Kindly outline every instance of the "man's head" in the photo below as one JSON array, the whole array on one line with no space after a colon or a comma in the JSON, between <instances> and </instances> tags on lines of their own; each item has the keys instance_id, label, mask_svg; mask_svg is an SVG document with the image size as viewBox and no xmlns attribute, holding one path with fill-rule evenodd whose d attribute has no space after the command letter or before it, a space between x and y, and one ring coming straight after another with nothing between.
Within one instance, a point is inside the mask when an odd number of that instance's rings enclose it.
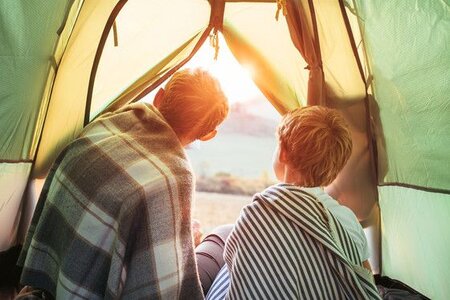
<instances>
[{"instance_id":1,"label":"man's head","mask_svg":"<svg viewBox=\"0 0 450 300\"><path fill-rule=\"evenodd\" d=\"M279 147L277 151L274 163L274 168L278 178L281 172L280 167L286 165L292 170L298 173L302 185L306 187L321 186L325 186L331 183L342 169L350 156L352 149L352 140L346 123L344 119L337 110L319 106L311 106L296 109L286 114L278 127Z\"/></svg>"},{"instance_id":2,"label":"man's head","mask_svg":"<svg viewBox=\"0 0 450 300\"><path fill-rule=\"evenodd\" d=\"M221 89L219 82L206 71L199 69L186 69L175 73L166 85L164 89L160 89L155 97L154 104L175 132L183 146L197 139L206 140L213 138L216 133L216 128L225 118L228 112L228 103L226 97Z\"/></svg>"}]
</instances>

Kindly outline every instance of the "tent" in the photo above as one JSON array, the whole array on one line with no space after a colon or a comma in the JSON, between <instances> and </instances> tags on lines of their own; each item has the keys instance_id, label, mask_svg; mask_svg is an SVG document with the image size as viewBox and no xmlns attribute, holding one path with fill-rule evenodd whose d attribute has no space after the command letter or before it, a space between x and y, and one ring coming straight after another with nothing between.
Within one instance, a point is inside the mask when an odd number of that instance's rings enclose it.
<instances>
[{"instance_id":1,"label":"tent","mask_svg":"<svg viewBox=\"0 0 450 300\"><path fill-rule=\"evenodd\" d=\"M328 189L332 194L354 210L361 220L372 220L381 227L380 244L372 247L375 253L380 246L380 270L382 274L398 279L433 299L447 299L450 295L450 287L447 283L450 272L450 0L407 1L365 0L173 0L167 1L145 0L56 0L50 1L1 1L0 6L0 226L0 269L7 273L4 265L14 261L10 254L23 240L45 174L60 151L91 121L102 112L113 110L127 103L141 99L190 59L204 42L210 39L220 52L216 32L222 32L229 47L240 63L251 64L255 71L254 81L280 114L301 105L316 104L338 108L349 122L355 145L350 162Z\"/></svg>"}]
</instances>

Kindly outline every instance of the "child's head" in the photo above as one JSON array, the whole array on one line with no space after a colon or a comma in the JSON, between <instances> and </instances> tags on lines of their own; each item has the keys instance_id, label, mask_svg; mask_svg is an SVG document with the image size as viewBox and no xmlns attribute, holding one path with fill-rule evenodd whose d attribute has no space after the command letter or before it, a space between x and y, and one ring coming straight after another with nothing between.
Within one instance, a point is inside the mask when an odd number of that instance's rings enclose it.
<instances>
[{"instance_id":1,"label":"child's head","mask_svg":"<svg viewBox=\"0 0 450 300\"><path fill-rule=\"evenodd\" d=\"M279 150L281 161L291 170L297 173L301 179L301 184L306 187L321 186L325 186L331 183L342 169L350 156L352 149L352 140L346 122L339 112L333 109L320 106L310 106L296 109L286 114L283 118L278 128Z\"/></svg>"},{"instance_id":2,"label":"child's head","mask_svg":"<svg viewBox=\"0 0 450 300\"><path fill-rule=\"evenodd\" d=\"M227 99L220 86L219 82L206 71L199 69L186 69L181 71L176 72L168 82L163 90L162 88L155 97L154 104L158 109L175 132L182 143L186 144L198 139L206 140L214 136L216 127L224 120L228 112L228 104Z\"/></svg>"}]
</instances>

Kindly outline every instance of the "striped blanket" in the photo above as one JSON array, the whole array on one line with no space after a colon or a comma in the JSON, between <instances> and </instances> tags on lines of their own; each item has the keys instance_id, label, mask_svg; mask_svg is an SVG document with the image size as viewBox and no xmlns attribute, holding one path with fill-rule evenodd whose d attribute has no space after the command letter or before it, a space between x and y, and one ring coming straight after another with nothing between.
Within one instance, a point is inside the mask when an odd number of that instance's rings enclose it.
<instances>
[{"instance_id":1,"label":"striped blanket","mask_svg":"<svg viewBox=\"0 0 450 300\"><path fill-rule=\"evenodd\" d=\"M380 299L371 274L362 267L361 255L347 232L339 222L314 196L295 186L286 184L280 184L271 187L260 194L256 194L252 203L244 208L226 243L224 256L227 267L222 268L207 295L207 299L376 299Z\"/></svg>"},{"instance_id":2,"label":"striped blanket","mask_svg":"<svg viewBox=\"0 0 450 300\"><path fill-rule=\"evenodd\" d=\"M135 299L140 298L163 299L203 299L195 262L190 222L193 179L184 151L173 131L154 107L141 104L133 104L117 112L106 115L86 127L81 136L68 146L52 168L40 197L19 262L23 267L21 283L46 290L58 299Z\"/></svg>"}]
</instances>

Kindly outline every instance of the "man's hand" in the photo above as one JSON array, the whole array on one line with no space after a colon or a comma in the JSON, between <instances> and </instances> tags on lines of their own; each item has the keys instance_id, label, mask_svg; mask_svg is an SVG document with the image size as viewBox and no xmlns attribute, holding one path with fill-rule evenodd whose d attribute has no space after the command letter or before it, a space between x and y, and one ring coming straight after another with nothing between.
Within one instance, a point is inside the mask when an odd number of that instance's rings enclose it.
<instances>
[{"instance_id":1,"label":"man's hand","mask_svg":"<svg viewBox=\"0 0 450 300\"><path fill-rule=\"evenodd\" d=\"M200 241L201 243L203 233L202 233L201 229L201 225L199 221L195 219L192 219L192 224L191 222L192 230L192 234L195 248L196 247L200 244Z\"/></svg>"}]
</instances>

